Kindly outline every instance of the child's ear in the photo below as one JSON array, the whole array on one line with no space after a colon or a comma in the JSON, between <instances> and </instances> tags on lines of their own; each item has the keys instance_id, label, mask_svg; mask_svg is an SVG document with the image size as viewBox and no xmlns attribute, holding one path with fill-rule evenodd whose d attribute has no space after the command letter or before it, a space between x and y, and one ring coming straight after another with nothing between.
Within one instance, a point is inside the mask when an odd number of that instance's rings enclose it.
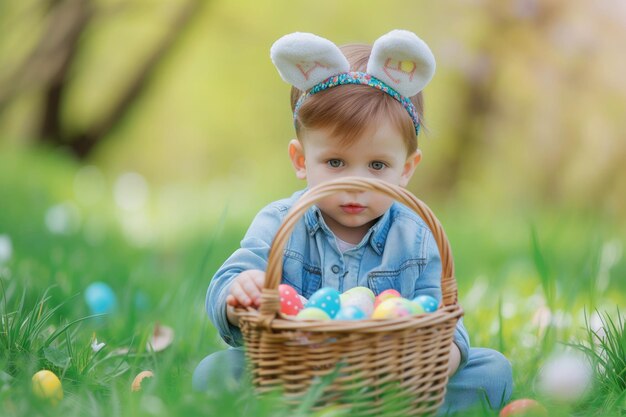
<instances>
[{"instance_id":1,"label":"child's ear","mask_svg":"<svg viewBox=\"0 0 626 417\"><path fill-rule=\"evenodd\" d=\"M400 181L400 185L403 187L406 187L412 176L414 172L416 167L420 162L422 157L421 150L418 149L412 154L408 156L404 165L403 170Z\"/></svg>"},{"instance_id":2,"label":"child's ear","mask_svg":"<svg viewBox=\"0 0 626 417\"><path fill-rule=\"evenodd\" d=\"M301 142L296 139L292 139L289 143L288 149L290 158L295 171L297 179L306 180L306 165L303 146Z\"/></svg>"}]
</instances>

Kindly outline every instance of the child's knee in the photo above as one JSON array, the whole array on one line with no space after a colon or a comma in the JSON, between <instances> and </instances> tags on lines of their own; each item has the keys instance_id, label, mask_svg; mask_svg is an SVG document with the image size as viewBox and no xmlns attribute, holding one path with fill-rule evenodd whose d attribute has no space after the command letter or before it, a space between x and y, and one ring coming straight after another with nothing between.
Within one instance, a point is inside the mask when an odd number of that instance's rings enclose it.
<instances>
[{"instance_id":1,"label":"child's knee","mask_svg":"<svg viewBox=\"0 0 626 417\"><path fill-rule=\"evenodd\" d=\"M194 371L192 378L192 388L196 391L205 391L210 388L227 388L231 386L239 384L244 370L244 352L239 349L229 349L218 351L206 357L199 363Z\"/></svg>"},{"instance_id":2,"label":"child's knee","mask_svg":"<svg viewBox=\"0 0 626 417\"><path fill-rule=\"evenodd\" d=\"M489 349L484 349L485 361L483 365L483 370L485 377L485 388L492 407L496 408L500 408L507 402L511 395L513 386L512 369L510 361L501 353L497 351Z\"/></svg>"}]
</instances>

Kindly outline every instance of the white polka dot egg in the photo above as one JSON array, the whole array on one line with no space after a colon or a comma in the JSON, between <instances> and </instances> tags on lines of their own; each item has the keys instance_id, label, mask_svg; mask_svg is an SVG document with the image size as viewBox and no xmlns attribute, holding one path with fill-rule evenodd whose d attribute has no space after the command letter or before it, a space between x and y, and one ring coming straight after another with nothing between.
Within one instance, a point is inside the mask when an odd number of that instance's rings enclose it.
<instances>
[{"instance_id":1,"label":"white polka dot egg","mask_svg":"<svg viewBox=\"0 0 626 417\"><path fill-rule=\"evenodd\" d=\"M281 308L281 312L286 315L297 315L303 308L303 304L297 291L292 287L286 284L280 284L278 289L279 289L280 300Z\"/></svg>"},{"instance_id":2,"label":"white polka dot egg","mask_svg":"<svg viewBox=\"0 0 626 417\"><path fill-rule=\"evenodd\" d=\"M340 309L340 293L336 290L332 288L328 287L324 287L315 292L309 299L305 307L315 307L320 309L324 311L332 318L334 318Z\"/></svg>"}]
</instances>

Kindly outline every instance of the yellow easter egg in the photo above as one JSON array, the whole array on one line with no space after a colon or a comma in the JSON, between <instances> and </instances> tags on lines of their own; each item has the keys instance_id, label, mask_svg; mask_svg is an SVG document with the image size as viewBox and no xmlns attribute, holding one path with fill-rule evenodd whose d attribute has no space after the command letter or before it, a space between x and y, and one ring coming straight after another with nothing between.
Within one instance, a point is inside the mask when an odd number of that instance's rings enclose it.
<instances>
[{"instance_id":1,"label":"yellow easter egg","mask_svg":"<svg viewBox=\"0 0 626 417\"><path fill-rule=\"evenodd\" d=\"M326 311L319 308L313 307L307 307L302 310L295 316L299 319L310 320L331 320L331 318Z\"/></svg>"},{"instance_id":2,"label":"yellow easter egg","mask_svg":"<svg viewBox=\"0 0 626 417\"><path fill-rule=\"evenodd\" d=\"M131 389L133 392L140 391L142 382L145 378L150 378L154 377L154 373L148 370L147 371L143 371L138 374L134 379L132 383Z\"/></svg>"},{"instance_id":3,"label":"yellow easter egg","mask_svg":"<svg viewBox=\"0 0 626 417\"><path fill-rule=\"evenodd\" d=\"M410 301L402 298L392 298L383 301L376 307L372 315L372 319L383 319L396 318L408 316L413 314L412 310L412 306L410 305Z\"/></svg>"},{"instance_id":4,"label":"yellow easter egg","mask_svg":"<svg viewBox=\"0 0 626 417\"><path fill-rule=\"evenodd\" d=\"M55 406L63 397L63 391L61 382L57 376L52 372L48 370L42 370L33 375L32 380L32 388L35 395L40 398L49 400Z\"/></svg>"}]
</instances>

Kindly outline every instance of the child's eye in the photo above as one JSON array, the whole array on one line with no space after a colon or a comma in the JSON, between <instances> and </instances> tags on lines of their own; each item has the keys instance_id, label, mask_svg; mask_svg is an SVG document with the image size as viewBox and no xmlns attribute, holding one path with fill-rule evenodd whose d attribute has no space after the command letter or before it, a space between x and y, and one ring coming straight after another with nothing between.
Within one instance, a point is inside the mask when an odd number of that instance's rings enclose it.
<instances>
[{"instance_id":1,"label":"child's eye","mask_svg":"<svg viewBox=\"0 0 626 417\"><path fill-rule=\"evenodd\" d=\"M388 165L383 162L379 161L374 161L370 163L370 168L377 171L382 170Z\"/></svg>"},{"instance_id":2,"label":"child's eye","mask_svg":"<svg viewBox=\"0 0 626 417\"><path fill-rule=\"evenodd\" d=\"M344 162L342 160L338 159L331 159L327 161L328 166L329 166L332 168L338 168L343 166L344 164Z\"/></svg>"}]
</instances>

